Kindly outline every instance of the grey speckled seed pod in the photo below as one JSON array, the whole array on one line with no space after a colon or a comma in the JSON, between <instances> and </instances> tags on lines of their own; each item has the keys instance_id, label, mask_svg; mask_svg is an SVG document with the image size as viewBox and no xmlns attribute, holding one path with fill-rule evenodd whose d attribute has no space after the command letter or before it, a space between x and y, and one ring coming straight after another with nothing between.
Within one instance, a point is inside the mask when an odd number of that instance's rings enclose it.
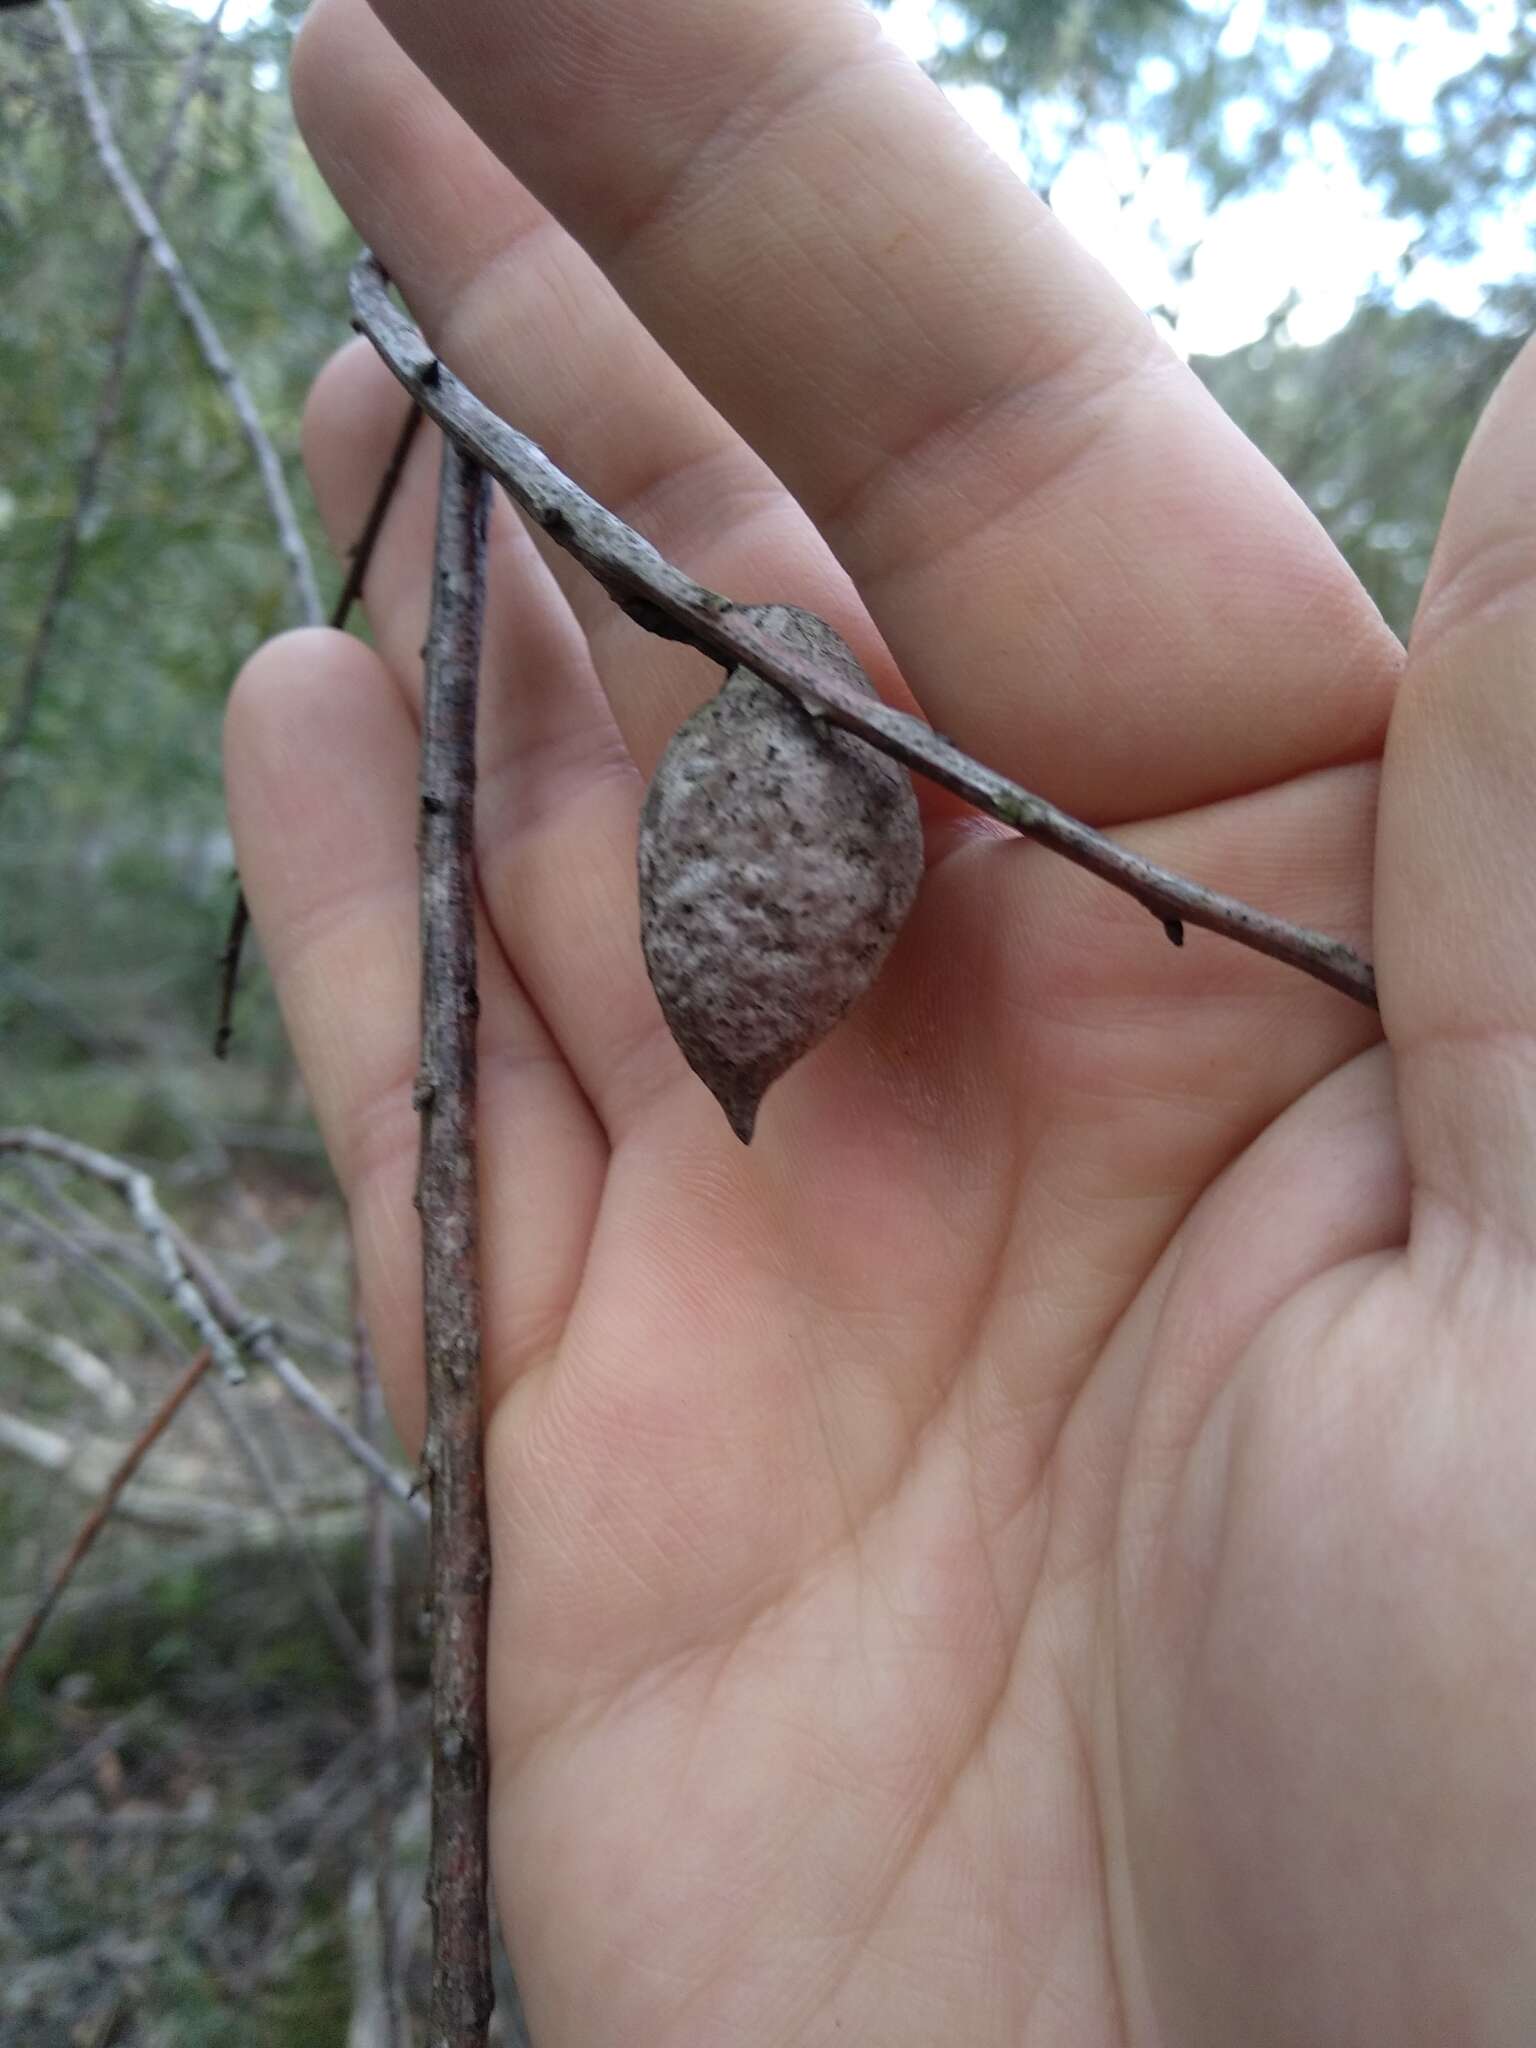
<instances>
[{"instance_id":1,"label":"grey speckled seed pod","mask_svg":"<svg viewBox=\"0 0 1536 2048\"><path fill-rule=\"evenodd\" d=\"M638 852L642 944L650 978L671 1031L688 1062L717 1098L738 1138L749 1143L766 1088L824 1036L873 981L913 902L922 868L922 835L907 772L866 742L810 717L791 697L739 666L718 694L681 725L662 756L642 809ZM822 620L795 607L750 607L759 622L835 666L866 692L872 687L844 642Z\"/></svg>"}]
</instances>

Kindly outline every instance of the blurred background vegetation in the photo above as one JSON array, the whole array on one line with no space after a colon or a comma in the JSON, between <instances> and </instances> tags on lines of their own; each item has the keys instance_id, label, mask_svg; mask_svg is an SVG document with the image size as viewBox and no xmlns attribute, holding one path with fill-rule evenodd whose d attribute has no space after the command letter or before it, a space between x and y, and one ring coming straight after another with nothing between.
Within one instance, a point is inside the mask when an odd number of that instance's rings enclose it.
<instances>
[{"instance_id":1,"label":"blurred background vegetation","mask_svg":"<svg viewBox=\"0 0 1536 2048\"><path fill-rule=\"evenodd\" d=\"M168 1204L343 1407L352 1402L344 1228L254 951L231 1062L210 1058L217 965L233 889L218 770L221 700L242 658L300 611L247 438L106 175L84 111L60 0L0 14L0 988L0 1123L41 1123L150 1167ZM888 22L1103 256L1312 507L1399 632L1406 632L1455 465L1488 394L1536 317L1531 255L1536 177L1536 9L1506 0L1418 8L1326 0L962 0L892 0ZM368 1698L284 1554L293 1548L213 1404L194 1404L153 1461L0 1707L0 2043L386 2041L359 2001L358 1871L367 1863ZM329 598L335 585L296 465L297 422L309 377L345 333L344 278L353 243L294 132L285 83L299 0L195 10L157 0L73 0L107 116L272 436ZM0 1648L79 1522L104 1453L150 1411L187 1348L154 1309L142 1255L110 1200L0 1159L0 1511ZM357 1476L268 1383L234 1397L353 1629L364 1632L370 1587ZM403 1530L395 1674L407 1717L421 1684L416 1537ZM111 1367L133 1419L48 1362L37 1333L70 1336ZM419 1847L419 1740L399 1772L395 1853L409 1866ZM1271 241L1311 190L1292 275ZM70 1447L70 1465L43 1463L28 1426ZM1310 239L1336 248L1324 306Z\"/></svg>"}]
</instances>

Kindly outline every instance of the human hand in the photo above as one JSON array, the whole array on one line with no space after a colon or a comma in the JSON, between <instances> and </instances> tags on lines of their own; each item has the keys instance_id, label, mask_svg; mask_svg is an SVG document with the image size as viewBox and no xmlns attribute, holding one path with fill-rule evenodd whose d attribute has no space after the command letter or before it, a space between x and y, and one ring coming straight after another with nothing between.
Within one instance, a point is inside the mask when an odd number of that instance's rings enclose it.
<instances>
[{"instance_id":1,"label":"human hand","mask_svg":"<svg viewBox=\"0 0 1536 2048\"><path fill-rule=\"evenodd\" d=\"M1178 953L1127 899L927 790L924 891L875 992L769 1096L747 1153L671 1045L643 975L632 872L641 778L716 672L637 628L497 505L481 722L482 1209L493 1584L491 1713L496 1887L539 2048L711 2044L1523 2044L1536 2006L1535 1596L1536 1462L1523 1394L1536 1314L1535 357L1510 374L1459 481L1408 663L1312 520L1114 288L853 7L833 0L378 2L419 72L359 0L321 0L300 50L299 108L323 171L449 364L598 496L714 589L827 615L885 686L976 753L1174 868L1374 951L1384 1023L1302 976L1197 932ZM333 634L290 635L249 665L230 713L230 789L243 876L353 1219L370 1324L401 1432L419 1435L422 1401L414 1177L416 717L437 466L423 436L365 589L378 654ZM307 427L308 462L332 537L354 538L404 409L387 373L355 346L321 378Z\"/></svg>"}]
</instances>

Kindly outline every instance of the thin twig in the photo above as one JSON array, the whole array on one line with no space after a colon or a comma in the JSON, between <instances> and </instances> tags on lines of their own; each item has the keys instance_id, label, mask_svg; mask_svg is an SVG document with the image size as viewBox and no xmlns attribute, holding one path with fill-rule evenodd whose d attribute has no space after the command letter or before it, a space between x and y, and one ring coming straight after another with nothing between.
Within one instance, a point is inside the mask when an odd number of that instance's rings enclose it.
<instances>
[{"instance_id":1,"label":"thin twig","mask_svg":"<svg viewBox=\"0 0 1536 2048\"><path fill-rule=\"evenodd\" d=\"M89 1393L113 1421L124 1422L131 1416L135 1403L128 1386L109 1365L71 1338L41 1329L11 1303L0 1302L0 1340L45 1359L83 1391Z\"/></svg>"},{"instance_id":2,"label":"thin twig","mask_svg":"<svg viewBox=\"0 0 1536 2048\"><path fill-rule=\"evenodd\" d=\"M412 404L381 477L361 533L350 551L348 572L327 621L334 630L344 629L359 598L374 551L424 415L419 405ZM233 1009L241 960L250 922L249 907L243 890L239 884L224 947L220 956L220 990L214 1045L215 1058L225 1059L233 1034Z\"/></svg>"},{"instance_id":3,"label":"thin twig","mask_svg":"<svg viewBox=\"0 0 1536 2048\"><path fill-rule=\"evenodd\" d=\"M372 1783L372 1911L377 1924L379 1993L382 2012L382 2048L402 2048L405 2041L405 2008L394 1894L394 1791L391 1764L398 1741L399 1701L395 1677L394 1595L395 1591L394 1529L382 1488L371 1474L366 1482L368 1573L368 1664L371 1720L376 1746ZM353 1359L357 1390L357 1421L360 1434L376 1445L384 1427L383 1405L375 1364L361 1316L354 1312Z\"/></svg>"},{"instance_id":4,"label":"thin twig","mask_svg":"<svg viewBox=\"0 0 1536 2048\"><path fill-rule=\"evenodd\" d=\"M118 1239L103 1229L89 1240L77 1239L48 1218L0 1194L0 1218L5 1219L4 1241L29 1245L33 1250L52 1254L84 1272L98 1288L128 1312L173 1358L183 1355L176 1335L165 1318L106 1262L105 1247L118 1252Z\"/></svg>"},{"instance_id":5,"label":"thin twig","mask_svg":"<svg viewBox=\"0 0 1536 2048\"><path fill-rule=\"evenodd\" d=\"M377 1746L372 1726L351 1737L314 1780L297 1788L276 1812L271 1825L276 1836L305 1836L311 1849L325 1846L349 1832L365 1816L371 1799L371 1781ZM392 1784L401 1778L403 1752L418 1741L430 1721L431 1701L424 1693L413 1699L402 1711L389 1765Z\"/></svg>"},{"instance_id":6,"label":"thin twig","mask_svg":"<svg viewBox=\"0 0 1536 2048\"><path fill-rule=\"evenodd\" d=\"M350 549L347 575L332 607L329 622L334 629L343 629L348 623L353 606L360 599L364 583L389 510L401 482L410 453L424 418L421 407L413 402L404 421L380 480L359 537Z\"/></svg>"},{"instance_id":7,"label":"thin twig","mask_svg":"<svg viewBox=\"0 0 1536 2048\"><path fill-rule=\"evenodd\" d=\"M301 1788L285 1806L274 1825L274 1836L306 1828L301 1847L291 1853L289 1867L295 1880L284 1913L278 1916L261 1948L269 1963L290 1953L302 1889L313 1882L328 1855L339 1845L348 1842L370 1817L374 1796L371 1782L375 1744L371 1725L354 1739L311 1788ZM430 1721L431 1699L423 1693L402 1711L401 1738L392 1761L391 1784L400 1783L404 1746L413 1744Z\"/></svg>"},{"instance_id":8,"label":"thin twig","mask_svg":"<svg viewBox=\"0 0 1536 2048\"><path fill-rule=\"evenodd\" d=\"M143 1600L172 1568L192 1574L206 1569L217 1570L232 1562L249 1560L252 1549L269 1547L281 1534L275 1529L247 1525L235 1530L224 1529L195 1542L178 1544L173 1557L163 1550L156 1558L113 1579L84 1586L77 1583L68 1590L62 1604L71 1617L82 1620L109 1614ZM0 1602L0 1633L21 1623L28 1604L13 1598ZM327 1514L324 1528L341 1536L340 1514Z\"/></svg>"},{"instance_id":9,"label":"thin twig","mask_svg":"<svg viewBox=\"0 0 1536 2048\"><path fill-rule=\"evenodd\" d=\"M247 1350L271 1371L295 1401L312 1415L385 1489L414 1518L426 1525L432 1513L413 1481L400 1472L376 1448L361 1437L266 1331L259 1331L247 1338Z\"/></svg>"},{"instance_id":10,"label":"thin twig","mask_svg":"<svg viewBox=\"0 0 1536 2048\"><path fill-rule=\"evenodd\" d=\"M0 1128L0 1153L26 1153L59 1161L115 1190L122 1196L153 1250L169 1296L232 1383L238 1383L246 1376L238 1353L191 1278L173 1225L160 1207L151 1177L110 1155L38 1128Z\"/></svg>"},{"instance_id":11,"label":"thin twig","mask_svg":"<svg viewBox=\"0 0 1536 2048\"><path fill-rule=\"evenodd\" d=\"M0 1699L4 1698L21 1663L111 1513L115 1503L150 1448L157 1441L212 1362L212 1353L205 1347L198 1352L135 1439L111 1475L100 1499L82 1524L48 1586L15 1637L0 1666Z\"/></svg>"},{"instance_id":12,"label":"thin twig","mask_svg":"<svg viewBox=\"0 0 1536 2048\"><path fill-rule=\"evenodd\" d=\"M362 1642L343 1609L317 1556L292 1514L270 1461L234 1391L216 1380L209 1385L224 1424L271 1507L290 1556L306 1584L315 1609L340 1658L353 1677L366 1685L368 1659Z\"/></svg>"},{"instance_id":13,"label":"thin twig","mask_svg":"<svg viewBox=\"0 0 1536 2048\"><path fill-rule=\"evenodd\" d=\"M119 1746L130 1734L134 1734L151 1713L150 1702L142 1701L96 1730L77 1750L46 1768L0 1807L0 1834L23 1824L27 1816L45 1807L57 1794L63 1792L95 1765L98 1759Z\"/></svg>"},{"instance_id":14,"label":"thin twig","mask_svg":"<svg viewBox=\"0 0 1536 2048\"><path fill-rule=\"evenodd\" d=\"M397 1502L423 1524L430 1519L430 1510L411 1480L403 1474L341 1414L284 1350L272 1321L248 1312L217 1268L172 1222L171 1228L186 1263L218 1324L238 1346L242 1355L255 1359L281 1383L292 1398L321 1424L365 1470L374 1476Z\"/></svg>"},{"instance_id":15,"label":"thin twig","mask_svg":"<svg viewBox=\"0 0 1536 2048\"><path fill-rule=\"evenodd\" d=\"M344 2038L344 2048L395 2048L398 2041L386 1980L382 1946L384 1930L376 1911L376 1873L360 1862L353 1870L346 1888L345 1922L350 1969L351 1995L350 2013Z\"/></svg>"},{"instance_id":16,"label":"thin twig","mask_svg":"<svg viewBox=\"0 0 1536 2048\"><path fill-rule=\"evenodd\" d=\"M56 1159L122 1194L150 1245L172 1298L229 1378L245 1378L239 1350L252 1344L252 1331L264 1339L271 1328L247 1318L217 1276L160 1205L153 1180L134 1166L44 1130L0 1130L0 1152ZM355 1631L296 1521L248 1418L224 1384L214 1381L213 1398L224 1426L272 1510L272 1517L312 1596L315 1609L348 1669L362 1678L367 1661ZM26 1454L41 1454L41 1462L57 1462L37 1431L30 1453L23 1423L9 1418L5 1436ZM336 1414L337 1427L351 1428ZM219 1306L208 1297L217 1292Z\"/></svg>"},{"instance_id":17,"label":"thin twig","mask_svg":"<svg viewBox=\"0 0 1536 2048\"><path fill-rule=\"evenodd\" d=\"M233 1034L233 1010L241 961L250 922L248 900L237 878L235 899L224 946L219 957L220 975L218 1008L213 1048L215 1059L226 1059Z\"/></svg>"},{"instance_id":18,"label":"thin twig","mask_svg":"<svg viewBox=\"0 0 1536 2048\"><path fill-rule=\"evenodd\" d=\"M63 529L49 585L26 657L16 697L0 741L0 793L8 770L28 739L56 626L74 576L82 535L95 502L105 455L120 414L128 359L148 271L149 240L140 226L126 264L119 293L119 310L89 442L77 470L74 503ZM221 20L228 0L219 0L183 67L161 145L144 190L146 208L157 213L176 161L185 118L202 83L210 57L219 40Z\"/></svg>"},{"instance_id":19,"label":"thin twig","mask_svg":"<svg viewBox=\"0 0 1536 2048\"><path fill-rule=\"evenodd\" d=\"M0 1128L0 1152L47 1157L68 1165L123 1193L155 1254L157 1264L173 1299L233 1379L244 1379L243 1357L250 1357L269 1370L299 1404L416 1519L427 1522L430 1510L407 1479L341 1415L285 1351L270 1320L250 1314L213 1264L160 1207L151 1177L115 1158L38 1128ZM117 1281L101 1263L63 1241L60 1246L107 1280ZM127 1304L168 1332L151 1309L118 1281ZM34 1217L26 1223L57 1242L64 1236Z\"/></svg>"},{"instance_id":20,"label":"thin twig","mask_svg":"<svg viewBox=\"0 0 1536 2048\"><path fill-rule=\"evenodd\" d=\"M227 397L249 444L288 567L299 619L318 622L323 612L313 567L276 450L262 424L249 391L202 300L122 154L95 79L89 53L66 0L46 0L72 64L77 90L99 161L145 243L151 260L160 269L209 369Z\"/></svg>"},{"instance_id":21,"label":"thin twig","mask_svg":"<svg viewBox=\"0 0 1536 2048\"><path fill-rule=\"evenodd\" d=\"M431 1554L433 1761L428 1893L433 1919L433 1975L428 2036L430 2048L483 2048L494 1999L487 1915L487 1744L485 1712L488 1540L483 1468L476 1169L476 1018L473 847L475 706L484 610L489 478L453 444L445 443L425 669L419 829L422 950L422 1046L415 1098L422 1117L418 1203L422 1222L428 1420L425 1465L432 1492Z\"/></svg>"},{"instance_id":22,"label":"thin twig","mask_svg":"<svg viewBox=\"0 0 1536 2048\"><path fill-rule=\"evenodd\" d=\"M796 698L814 715L850 731L988 814L1094 873L1139 901L1179 944L1186 924L1203 927L1299 969L1373 1008L1377 1000L1371 966L1342 941L1302 928L1167 871L1085 825L1009 778L977 762L920 720L860 693L785 629L782 607L741 606L695 582L558 470L542 449L486 407L437 360L423 338L388 298L388 278L376 258L365 252L353 269L350 284L354 320L408 392L454 443L491 473L529 517L587 568L629 616L656 634L687 643L728 668L744 665Z\"/></svg>"}]
</instances>

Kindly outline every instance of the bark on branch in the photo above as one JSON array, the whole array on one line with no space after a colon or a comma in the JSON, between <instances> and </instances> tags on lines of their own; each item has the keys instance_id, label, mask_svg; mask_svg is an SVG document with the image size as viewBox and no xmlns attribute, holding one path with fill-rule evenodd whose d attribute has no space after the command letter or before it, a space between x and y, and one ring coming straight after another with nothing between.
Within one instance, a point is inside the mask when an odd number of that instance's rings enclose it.
<instances>
[{"instance_id":1,"label":"bark on branch","mask_svg":"<svg viewBox=\"0 0 1536 2048\"><path fill-rule=\"evenodd\" d=\"M739 605L690 579L631 528L568 479L541 448L485 406L438 361L417 329L392 305L383 266L365 251L350 276L354 320L404 387L453 442L498 480L526 515L583 564L628 615L653 632L689 644L728 669L742 664L793 696L814 714L848 730L992 816L1094 873L1139 901L1180 945L1186 924L1206 928L1309 974L1372 1008L1377 1004L1372 966L1340 940L1296 926L1157 866L966 754L920 720L860 694L819 658L768 628L754 614L759 607Z\"/></svg>"},{"instance_id":2,"label":"bark on branch","mask_svg":"<svg viewBox=\"0 0 1536 2048\"><path fill-rule=\"evenodd\" d=\"M483 2048L493 2003L487 1904L487 1748L485 1695L489 1542L483 1473L476 1163L476 1023L473 827L476 698L484 609L488 477L450 442L445 443L425 669L419 822L422 964L421 1066L414 1096L422 1119L418 1203L422 1222L428 1421L425 1466L431 1489L432 1729L432 1818L428 1890L433 1919L433 1975L428 2040L431 2048Z\"/></svg>"}]
</instances>

